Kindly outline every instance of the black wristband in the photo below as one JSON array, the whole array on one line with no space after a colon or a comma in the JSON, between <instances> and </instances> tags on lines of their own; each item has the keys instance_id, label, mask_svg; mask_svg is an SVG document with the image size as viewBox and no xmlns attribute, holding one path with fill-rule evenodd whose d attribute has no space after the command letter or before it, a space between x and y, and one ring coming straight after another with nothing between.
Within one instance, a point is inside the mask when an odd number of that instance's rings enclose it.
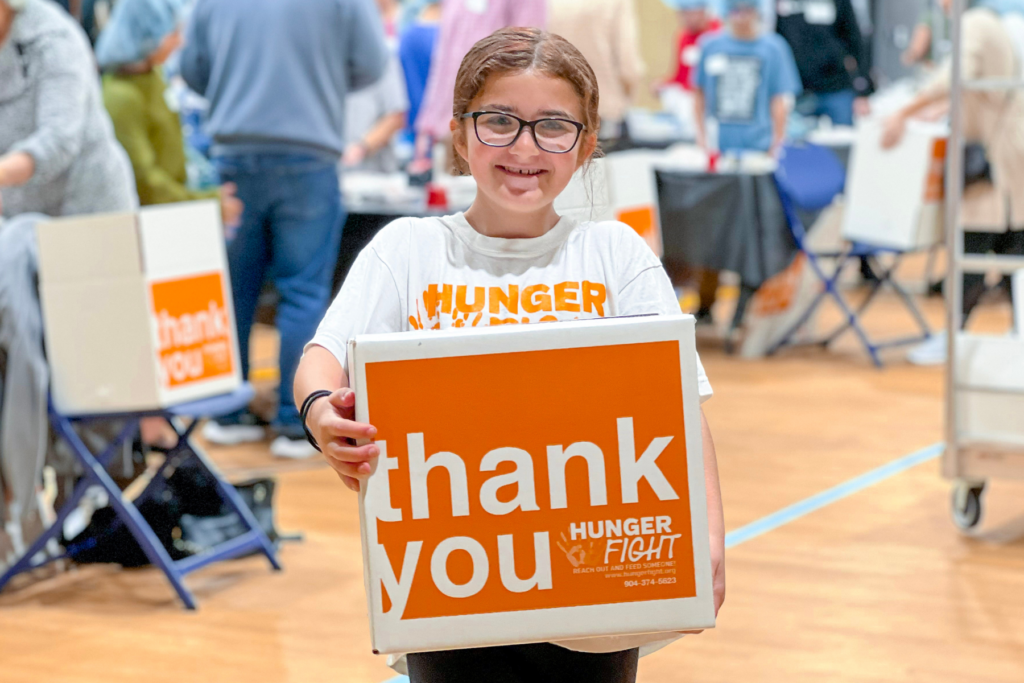
<instances>
[{"instance_id":1,"label":"black wristband","mask_svg":"<svg viewBox=\"0 0 1024 683\"><path fill-rule=\"evenodd\" d=\"M308 395L301 406L300 415L303 429L308 442L318 451L322 451L315 438L310 431L307 425L307 419L309 411L316 400L320 398L328 397L334 393L328 390L317 390Z\"/></svg>"}]
</instances>

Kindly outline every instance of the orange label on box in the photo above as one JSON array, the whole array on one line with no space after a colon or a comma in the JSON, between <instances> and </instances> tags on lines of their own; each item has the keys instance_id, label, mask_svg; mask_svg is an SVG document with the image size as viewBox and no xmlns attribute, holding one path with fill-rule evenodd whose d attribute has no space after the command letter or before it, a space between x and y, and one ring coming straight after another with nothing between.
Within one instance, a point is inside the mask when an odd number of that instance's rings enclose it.
<instances>
[{"instance_id":1,"label":"orange label on box","mask_svg":"<svg viewBox=\"0 0 1024 683\"><path fill-rule=\"evenodd\" d=\"M924 198L926 202L940 202L944 197L945 163L947 144L947 139L939 139L934 142L926 182L925 194Z\"/></svg>"},{"instance_id":2,"label":"orange label on box","mask_svg":"<svg viewBox=\"0 0 1024 683\"><path fill-rule=\"evenodd\" d=\"M367 402L381 452L373 484L382 495L367 493L367 514L374 518L380 560L376 566L385 614L394 611L403 620L694 597L696 592L678 341L373 363L365 364Z\"/></svg>"},{"instance_id":3,"label":"orange label on box","mask_svg":"<svg viewBox=\"0 0 1024 683\"><path fill-rule=\"evenodd\" d=\"M643 238L648 239L652 237L654 232L654 209L650 206L620 210L617 215L617 220L630 226Z\"/></svg>"},{"instance_id":4,"label":"orange label on box","mask_svg":"<svg viewBox=\"0 0 1024 683\"><path fill-rule=\"evenodd\" d=\"M156 330L162 384L166 388L174 388L233 374L231 322L225 303L222 273L214 273L152 283L151 290L153 319Z\"/></svg>"}]
</instances>

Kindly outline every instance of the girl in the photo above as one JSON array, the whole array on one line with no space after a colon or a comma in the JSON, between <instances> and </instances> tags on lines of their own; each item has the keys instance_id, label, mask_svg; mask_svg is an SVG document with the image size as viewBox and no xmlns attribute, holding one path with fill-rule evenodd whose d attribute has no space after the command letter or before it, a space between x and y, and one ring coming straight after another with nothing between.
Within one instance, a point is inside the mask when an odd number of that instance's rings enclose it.
<instances>
[{"instance_id":1,"label":"girl","mask_svg":"<svg viewBox=\"0 0 1024 683\"><path fill-rule=\"evenodd\" d=\"M353 422L354 397L346 373L346 344L356 334L641 314L676 314L680 310L671 285L656 256L630 228L618 222L580 223L557 215L552 204L577 170L589 163L597 150L598 90L594 72L576 48L563 39L535 28L502 29L477 43L464 59L457 77L451 126L459 170L471 172L478 185L476 200L467 212L442 218L404 218L386 226L362 252L307 350L296 375L295 396L299 406L315 391L328 389L334 393L311 404L306 425L347 487L357 491L379 450L373 443L355 448L349 440L375 437L374 426ZM413 683L473 681L541 681L634 682L640 645L647 650L667 642L663 635L590 639L561 644L539 644L408 655L408 670ZM525 296L513 318L491 313L502 309L468 305L452 292L514 285L523 293L567 281L584 282L587 305L574 312L551 310L550 298ZM714 449L706 421L702 417L716 608L724 599L724 528ZM701 400L711 397L711 388L698 361Z\"/></svg>"}]
</instances>

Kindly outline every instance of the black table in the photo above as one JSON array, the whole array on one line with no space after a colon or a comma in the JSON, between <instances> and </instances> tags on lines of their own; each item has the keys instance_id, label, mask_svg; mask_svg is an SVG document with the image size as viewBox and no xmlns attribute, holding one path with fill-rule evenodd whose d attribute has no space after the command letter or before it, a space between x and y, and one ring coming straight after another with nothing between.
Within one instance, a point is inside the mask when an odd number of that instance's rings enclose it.
<instances>
[{"instance_id":1,"label":"black table","mask_svg":"<svg viewBox=\"0 0 1024 683\"><path fill-rule=\"evenodd\" d=\"M772 174L723 173L719 174L658 169L656 177L663 245L663 260L670 271L685 267L732 271L739 274L741 282L740 295L730 332L737 330L751 296L763 283L789 266L798 250L790 232Z\"/></svg>"}]
</instances>

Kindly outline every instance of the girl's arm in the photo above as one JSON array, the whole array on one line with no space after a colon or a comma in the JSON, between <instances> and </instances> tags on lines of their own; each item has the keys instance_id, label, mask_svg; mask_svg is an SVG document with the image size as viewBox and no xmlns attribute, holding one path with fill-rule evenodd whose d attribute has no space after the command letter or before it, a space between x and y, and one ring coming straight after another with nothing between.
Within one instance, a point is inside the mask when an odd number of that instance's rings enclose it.
<instances>
[{"instance_id":1,"label":"girl's arm","mask_svg":"<svg viewBox=\"0 0 1024 683\"><path fill-rule=\"evenodd\" d=\"M354 421L355 394L350 388L346 372L332 353L321 346L312 346L304 353L297 370L293 387L296 405L300 409L306 397L318 390L328 390L334 392L329 396L315 401L309 410L306 424L319 445L328 463L337 473L347 487L357 492L360 488L359 479L368 475L372 470L371 462L379 453L378 447L372 443L357 447L354 442L358 439L371 439L377 434L374 427Z\"/></svg>"},{"instance_id":2,"label":"girl's arm","mask_svg":"<svg viewBox=\"0 0 1024 683\"><path fill-rule=\"evenodd\" d=\"M724 516L715 447L707 420L702 409L701 414L703 450L710 544L710 551L713 574L714 604L716 616L724 601L726 589L725 570L725 533Z\"/></svg>"}]
</instances>

